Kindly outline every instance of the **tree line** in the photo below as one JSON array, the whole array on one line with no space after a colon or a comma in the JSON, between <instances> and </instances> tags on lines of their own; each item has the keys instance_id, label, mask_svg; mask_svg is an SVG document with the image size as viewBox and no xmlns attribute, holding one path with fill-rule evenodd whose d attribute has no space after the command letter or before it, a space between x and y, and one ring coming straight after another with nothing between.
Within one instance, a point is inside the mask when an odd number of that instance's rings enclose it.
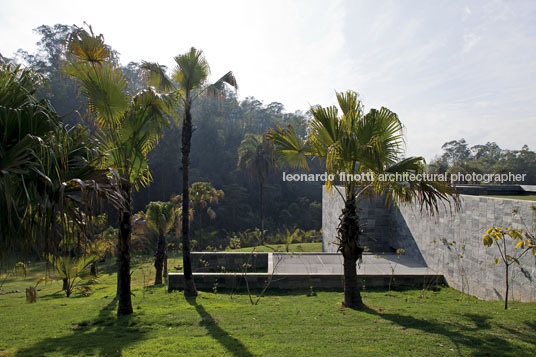
<instances>
[{"instance_id":1,"label":"tree line","mask_svg":"<svg viewBox=\"0 0 536 357\"><path fill-rule=\"evenodd\" d=\"M458 140L454 140L444 143L442 147L443 153L431 161L428 167L429 173L446 174L469 174L473 173L480 174L504 174L508 173L517 174L525 174L525 179L521 184L532 185L536 185L536 153L530 150L527 145L523 145L520 150L512 150L502 149L494 142L488 142L485 144L479 144L470 147L464 138ZM472 182L462 181L461 183L479 184L481 182ZM507 182L505 183L518 184L521 182Z\"/></svg>"}]
</instances>

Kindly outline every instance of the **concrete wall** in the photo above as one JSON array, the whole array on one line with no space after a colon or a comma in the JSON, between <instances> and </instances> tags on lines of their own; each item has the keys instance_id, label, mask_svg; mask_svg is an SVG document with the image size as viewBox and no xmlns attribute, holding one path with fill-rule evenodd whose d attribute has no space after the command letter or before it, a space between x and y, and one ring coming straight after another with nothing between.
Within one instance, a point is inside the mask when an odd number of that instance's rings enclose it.
<instances>
[{"instance_id":1,"label":"concrete wall","mask_svg":"<svg viewBox=\"0 0 536 357\"><path fill-rule=\"evenodd\" d=\"M263 289L270 278L271 274L265 273L249 273L245 276L239 273L193 273L197 289L206 290L217 288L246 289L246 284L245 279L247 278L249 289ZM274 274L269 285L270 289L308 289L311 287L314 289L343 289L343 276L332 274L299 274L285 273L283 274ZM391 279L389 275L359 275L359 282L367 287L384 287L389 285ZM422 287L423 279L416 279L414 275L397 275L395 280L392 283L393 286L415 286ZM170 273L168 276L168 291L184 289L184 275L181 273ZM442 276L427 275L426 278L438 283L442 283Z\"/></svg>"},{"instance_id":2,"label":"concrete wall","mask_svg":"<svg viewBox=\"0 0 536 357\"><path fill-rule=\"evenodd\" d=\"M504 264L495 265L494 258L500 255L496 247L485 247L482 243L482 237L487 227L496 226L523 228L522 219L530 229L533 219L531 208L536 202L529 201L462 195L462 211L451 215L449 208L442 208L438 215L431 217L421 213L416 207L404 206L389 209L383 208L380 228L375 235L379 236L385 232L384 221L387 214L390 231L381 237L384 245L394 248L404 248L407 255L420 262L426 263L430 268L443 275L450 286L483 299L494 300L503 299L504 289ZM520 266L512 265L510 269L511 283L511 300L526 301L536 301L536 258L528 253L522 258ZM339 213L342 208L342 198L324 192L323 201L323 245L326 251L336 250L336 245L328 243L335 241L335 236ZM369 228L374 235L376 221ZM508 244L508 250L513 252L513 244ZM519 211L518 215L511 214L514 209ZM377 206L372 211L378 210Z\"/></svg>"}]
</instances>

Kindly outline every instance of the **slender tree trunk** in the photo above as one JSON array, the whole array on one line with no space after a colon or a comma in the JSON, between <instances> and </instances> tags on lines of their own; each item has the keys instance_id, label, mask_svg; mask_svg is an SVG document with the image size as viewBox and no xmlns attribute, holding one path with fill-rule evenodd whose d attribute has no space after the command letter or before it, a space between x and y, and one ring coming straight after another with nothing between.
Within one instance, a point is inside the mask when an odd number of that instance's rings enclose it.
<instances>
[{"instance_id":1,"label":"slender tree trunk","mask_svg":"<svg viewBox=\"0 0 536 357\"><path fill-rule=\"evenodd\" d=\"M181 149L182 157L182 249L183 253L184 285L184 296L197 296L197 290L193 278L190 253L190 247L189 230L190 226L189 217L189 159L191 144L192 129L191 106L191 100L188 93L186 93L185 111L182 132L182 145Z\"/></svg>"},{"instance_id":2,"label":"slender tree trunk","mask_svg":"<svg viewBox=\"0 0 536 357\"><path fill-rule=\"evenodd\" d=\"M359 218L357 214L356 200L352 197L346 197L345 206L340 217L340 223L338 228L338 232L340 240L340 245L339 249L342 253L343 257L344 285L344 306L350 308L359 308L363 305L360 293L360 287L358 281L356 269L356 262L361 257L364 250L359 244L360 229Z\"/></svg>"},{"instance_id":3,"label":"slender tree trunk","mask_svg":"<svg viewBox=\"0 0 536 357\"><path fill-rule=\"evenodd\" d=\"M261 245L264 245L264 217L263 198L263 182L260 182L260 208L261 228Z\"/></svg>"},{"instance_id":4,"label":"slender tree trunk","mask_svg":"<svg viewBox=\"0 0 536 357\"><path fill-rule=\"evenodd\" d=\"M168 237L164 236L164 245L165 243L164 250L164 262L163 267L164 273L163 271L164 276L164 280L167 281L168 271L168 245L167 238Z\"/></svg>"},{"instance_id":5,"label":"slender tree trunk","mask_svg":"<svg viewBox=\"0 0 536 357\"><path fill-rule=\"evenodd\" d=\"M156 249L155 260L155 264L154 264L156 271L155 281L154 285L162 284L162 277L164 261L165 257L164 244L165 237L162 231L160 229L159 234L159 236Z\"/></svg>"},{"instance_id":6,"label":"slender tree trunk","mask_svg":"<svg viewBox=\"0 0 536 357\"><path fill-rule=\"evenodd\" d=\"M506 284L505 295L504 308L506 311L508 307L509 289L509 265L505 263L505 274Z\"/></svg>"},{"instance_id":7,"label":"slender tree trunk","mask_svg":"<svg viewBox=\"0 0 536 357\"><path fill-rule=\"evenodd\" d=\"M118 262L117 290L118 304L117 316L133 314L131 295L130 256L131 232L131 214L132 210L131 189L131 183L123 183L121 184L127 207L120 213L119 222Z\"/></svg>"},{"instance_id":8,"label":"slender tree trunk","mask_svg":"<svg viewBox=\"0 0 536 357\"><path fill-rule=\"evenodd\" d=\"M205 245L204 246L203 233L202 216L203 213L201 209L199 211L199 230L200 234L199 245L199 250L204 249Z\"/></svg>"},{"instance_id":9,"label":"slender tree trunk","mask_svg":"<svg viewBox=\"0 0 536 357\"><path fill-rule=\"evenodd\" d=\"M95 262L91 264L90 268L90 272L92 276L97 277L98 273L98 271L97 262Z\"/></svg>"}]
</instances>

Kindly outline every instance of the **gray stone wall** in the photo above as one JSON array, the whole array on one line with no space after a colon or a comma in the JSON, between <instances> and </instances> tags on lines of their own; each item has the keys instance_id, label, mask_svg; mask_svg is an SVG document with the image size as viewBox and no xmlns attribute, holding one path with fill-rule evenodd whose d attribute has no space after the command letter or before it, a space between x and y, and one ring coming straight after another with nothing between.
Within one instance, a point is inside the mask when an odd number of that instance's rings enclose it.
<instances>
[{"instance_id":1,"label":"gray stone wall","mask_svg":"<svg viewBox=\"0 0 536 357\"><path fill-rule=\"evenodd\" d=\"M482 240L485 230L493 226L523 228L522 219L530 229L532 222L532 212L530 207L536 203L530 201L461 195L462 203L462 211L451 215L449 208L442 208L438 215L431 217L421 213L413 206L400 206L393 215L393 236L395 243L405 249L408 254L423 260L432 269L443 274L449 285L459 290L481 298L491 300L504 299L505 272L503 263L496 265L494 259L500 255L496 246L488 247L483 245ZM511 284L510 289L510 299L520 301L536 301L536 258L529 252L521 260L519 266L515 264L510 267ZM509 242L507 250L515 254L514 244ZM518 215L511 214L514 209L519 211Z\"/></svg>"},{"instance_id":2,"label":"gray stone wall","mask_svg":"<svg viewBox=\"0 0 536 357\"><path fill-rule=\"evenodd\" d=\"M439 214L431 217L412 206L402 206L389 209L376 206L371 209L372 214L379 214L380 219L368 218L370 234L380 238L383 246L405 249L407 256L427 265L438 273L443 274L449 285L459 290L483 299L492 300L503 299L505 273L503 264L496 265L494 259L500 255L496 247L485 247L482 243L482 237L486 229L492 226L523 228L524 224L530 228L533 221L531 208L536 202L530 201L462 195L462 211L452 214L448 206L441 208ZM528 253L522 258L520 266L512 265L510 269L511 283L510 296L512 300L525 301L536 301L536 258ZM336 244L329 244L335 241L336 229L343 202L340 196L323 192L323 243L324 251L336 251ZM513 244L509 243L508 250L513 252ZM511 214L514 209L518 211L517 215ZM385 229L386 224L390 229ZM366 211L364 207L362 214Z\"/></svg>"},{"instance_id":3,"label":"gray stone wall","mask_svg":"<svg viewBox=\"0 0 536 357\"><path fill-rule=\"evenodd\" d=\"M394 250L387 244L391 239L391 210L385 208L385 204L383 198L374 198L372 199L364 199L358 205L360 222L363 226L363 230L362 243L367 251L380 252L391 252ZM322 219L323 241L323 252L336 252L338 247L336 238L340 215L344 206L341 196L334 190L332 194L323 187L323 210ZM345 189L339 186L340 193L344 196Z\"/></svg>"},{"instance_id":4,"label":"gray stone wall","mask_svg":"<svg viewBox=\"0 0 536 357\"><path fill-rule=\"evenodd\" d=\"M238 273L194 273L194 278L197 289L206 290L217 288L246 289L246 284L245 279L247 278L249 289L264 289L271 274L265 273L249 273L246 275ZM343 275L327 274L297 274L285 273L283 274L274 274L269 285L270 289L310 289L311 287L315 290L320 289L343 289ZM367 287L381 287L388 286L391 280L390 276L386 275L359 275L359 282ZM415 279L415 275L397 275L395 280L392 283L393 286L422 286L422 279ZM184 289L184 275L181 273L170 273L168 276L168 291ZM442 284L442 276L427 275L425 278Z\"/></svg>"},{"instance_id":5,"label":"gray stone wall","mask_svg":"<svg viewBox=\"0 0 536 357\"><path fill-rule=\"evenodd\" d=\"M322 229L323 237L322 244L323 252L337 252L337 243L336 239L337 233L337 229L339 222L339 217L341 214L344 206L342 198L339 195L335 190L329 191L323 185L322 192ZM344 194L344 188L339 188L342 194Z\"/></svg>"}]
</instances>

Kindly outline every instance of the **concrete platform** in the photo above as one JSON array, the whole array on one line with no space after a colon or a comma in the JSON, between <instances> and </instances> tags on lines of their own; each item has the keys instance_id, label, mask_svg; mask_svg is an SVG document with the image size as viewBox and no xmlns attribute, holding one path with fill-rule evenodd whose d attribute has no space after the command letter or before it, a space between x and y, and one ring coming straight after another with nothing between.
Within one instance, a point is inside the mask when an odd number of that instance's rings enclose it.
<instances>
[{"instance_id":1,"label":"concrete platform","mask_svg":"<svg viewBox=\"0 0 536 357\"><path fill-rule=\"evenodd\" d=\"M250 289L263 288L268 280L271 279L270 288L279 289L306 289L310 287L317 288L330 288L343 289L343 258L341 254L335 253L268 253L268 273L220 273L194 272L194 279L199 289L211 289L217 284L217 288L244 288L246 278ZM357 269L357 273L360 283L370 287L387 286L392 278L392 285L417 286L432 283L444 283L443 276L403 255L399 257L395 254L364 254L362 262ZM168 290L183 289L183 273L169 273L168 278Z\"/></svg>"},{"instance_id":2,"label":"concrete platform","mask_svg":"<svg viewBox=\"0 0 536 357\"><path fill-rule=\"evenodd\" d=\"M278 273L327 274L343 275L343 258L341 254L335 253L311 253L289 254L273 253L273 272ZM411 275L436 274L426 266L415 261L408 257L391 254L381 254L377 255L364 253L362 261L357 268L357 274L368 275L392 275L394 270L395 275Z\"/></svg>"}]
</instances>

